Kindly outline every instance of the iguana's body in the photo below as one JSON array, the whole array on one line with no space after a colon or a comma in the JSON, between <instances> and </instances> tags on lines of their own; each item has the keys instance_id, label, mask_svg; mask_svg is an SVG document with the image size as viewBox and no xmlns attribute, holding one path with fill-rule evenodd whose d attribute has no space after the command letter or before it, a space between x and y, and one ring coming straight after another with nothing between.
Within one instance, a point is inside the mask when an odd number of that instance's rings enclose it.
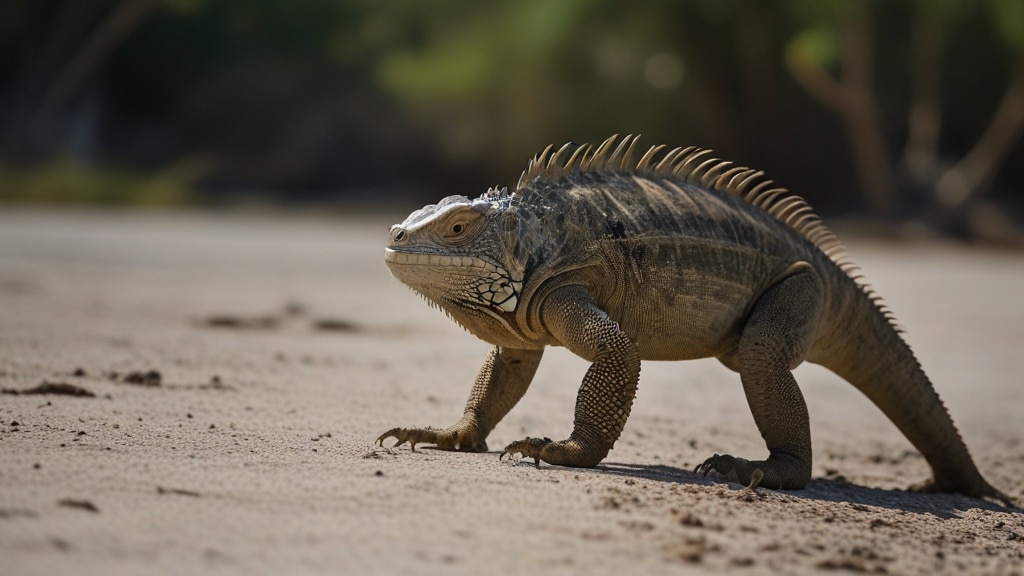
<instances>
[{"instance_id":1,"label":"iguana's body","mask_svg":"<svg viewBox=\"0 0 1024 576\"><path fill-rule=\"evenodd\" d=\"M743 483L778 488L803 488L811 475L811 448L807 408L790 370L806 360L827 366L867 395L925 456L935 475L926 488L1007 500L981 477L939 397L873 292L850 274L854 267L843 259L841 246L801 199L771 186L760 173L707 157L707 151L652 148L636 165L630 159L636 140L628 137L617 144L613 137L597 148L547 150L531 162L514 193L492 190L475 200L454 196L416 212L392 229L385 258L394 275L446 311L458 323L495 346L478 375L462 420L447 429L398 428L381 435L413 444L432 443L443 449L486 450L486 437L528 388L546 345L563 346L593 363L579 388L573 433L563 442L529 438L512 444L503 451L566 466L594 466L604 458L622 431L635 396L641 360L682 360L715 356L740 375L754 418L771 454L765 461L714 455L697 468L706 472L713 469Z\"/></svg>"}]
</instances>

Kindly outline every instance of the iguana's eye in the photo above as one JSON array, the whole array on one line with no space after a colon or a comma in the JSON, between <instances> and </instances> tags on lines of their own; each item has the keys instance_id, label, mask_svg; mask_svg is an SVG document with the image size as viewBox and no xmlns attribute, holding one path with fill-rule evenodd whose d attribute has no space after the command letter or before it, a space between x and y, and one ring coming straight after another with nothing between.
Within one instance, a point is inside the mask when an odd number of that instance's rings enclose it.
<instances>
[{"instance_id":1,"label":"iguana's eye","mask_svg":"<svg viewBox=\"0 0 1024 576\"><path fill-rule=\"evenodd\" d=\"M439 224L438 234L448 243L454 246L460 246L472 241L482 229L487 219L470 207L461 208L456 212L449 214L447 219Z\"/></svg>"}]
</instances>

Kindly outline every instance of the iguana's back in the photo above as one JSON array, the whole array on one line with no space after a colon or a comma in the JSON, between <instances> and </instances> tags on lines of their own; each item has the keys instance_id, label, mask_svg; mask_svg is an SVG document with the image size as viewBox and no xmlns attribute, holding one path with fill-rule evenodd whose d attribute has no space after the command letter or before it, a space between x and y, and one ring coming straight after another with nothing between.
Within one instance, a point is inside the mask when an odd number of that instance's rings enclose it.
<instances>
[{"instance_id":1,"label":"iguana's back","mask_svg":"<svg viewBox=\"0 0 1024 576\"><path fill-rule=\"evenodd\" d=\"M522 208L540 215L549 241L543 245L547 252L536 259L545 264L535 269L528 281L539 277L550 283L568 276L587 284L600 306L637 343L643 360L681 360L721 355L736 346L738 327L760 294L779 279L795 263L805 261L819 267L836 266L810 240L736 194L705 188L678 176L625 171L577 172L555 182L540 181L520 189Z\"/></svg>"}]
</instances>

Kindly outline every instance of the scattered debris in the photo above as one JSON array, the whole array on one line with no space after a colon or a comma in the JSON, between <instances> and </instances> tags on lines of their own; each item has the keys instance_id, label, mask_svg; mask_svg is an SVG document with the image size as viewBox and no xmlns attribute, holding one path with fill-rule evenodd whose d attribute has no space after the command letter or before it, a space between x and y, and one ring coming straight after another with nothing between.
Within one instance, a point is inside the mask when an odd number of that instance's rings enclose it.
<instances>
[{"instance_id":1,"label":"scattered debris","mask_svg":"<svg viewBox=\"0 0 1024 576\"><path fill-rule=\"evenodd\" d=\"M87 375L86 371L82 368L78 367L72 372L72 376L77 377L86 377Z\"/></svg>"},{"instance_id":2,"label":"scattered debris","mask_svg":"<svg viewBox=\"0 0 1024 576\"><path fill-rule=\"evenodd\" d=\"M30 388L21 390L5 388L1 390L4 394L19 395L35 395L48 394L63 395L83 397L95 397L95 394L91 391L82 387L62 382L54 382L44 381L37 386Z\"/></svg>"},{"instance_id":3,"label":"scattered debris","mask_svg":"<svg viewBox=\"0 0 1024 576\"><path fill-rule=\"evenodd\" d=\"M277 328L280 323L280 319L274 316L254 316L250 317L226 315L216 315L208 317L200 322L203 326L218 328L247 329L263 329L267 330Z\"/></svg>"},{"instance_id":4,"label":"scattered debris","mask_svg":"<svg viewBox=\"0 0 1024 576\"><path fill-rule=\"evenodd\" d=\"M95 513L99 513L98 507L90 501L86 500L79 500L68 498L66 498L58 501L58 504L62 506L79 509Z\"/></svg>"},{"instance_id":5,"label":"scattered debris","mask_svg":"<svg viewBox=\"0 0 1024 576\"><path fill-rule=\"evenodd\" d=\"M320 331L341 332L360 332L359 326L353 322L342 319L337 319L323 318L314 321L312 326L314 330Z\"/></svg>"},{"instance_id":6,"label":"scattered debris","mask_svg":"<svg viewBox=\"0 0 1024 576\"><path fill-rule=\"evenodd\" d=\"M150 370L145 372L135 371L126 374L121 381L125 383L134 384L149 387L157 387L161 386L162 376L160 372L156 370Z\"/></svg>"},{"instance_id":7,"label":"scattered debris","mask_svg":"<svg viewBox=\"0 0 1024 576\"><path fill-rule=\"evenodd\" d=\"M208 383L199 385L198 388L204 390L215 390L232 391L236 389L232 386L224 384L220 376L218 374L211 377Z\"/></svg>"},{"instance_id":8,"label":"scattered debris","mask_svg":"<svg viewBox=\"0 0 1024 576\"><path fill-rule=\"evenodd\" d=\"M227 391L236 391L235 387L224 383L219 375L213 375L208 382L197 384L169 384L165 386L167 389L182 390L204 390Z\"/></svg>"},{"instance_id":9,"label":"scattered debris","mask_svg":"<svg viewBox=\"0 0 1024 576\"><path fill-rule=\"evenodd\" d=\"M198 326L217 328L260 330L272 330L280 328L286 323L293 323L309 316L308 308L300 303L290 302L285 304L281 311L268 314L254 315L214 314L194 321ZM310 322L313 330L327 332L359 332L362 327L351 321L340 318L312 318Z\"/></svg>"},{"instance_id":10,"label":"scattered debris","mask_svg":"<svg viewBox=\"0 0 1024 576\"><path fill-rule=\"evenodd\" d=\"M201 494L195 491L175 488L165 488L157 485L157 493L162 495L165 494L169 494L185 496L192 497L199 497Z\"/></svg>"},{"instance_id":11,"label":"scattered debris","mask_svg":"<svg viewBox=\"0 0 1024 576\"><path fill-rule=\"evenodd\" d=\"M868 567L862 562L856 559L850 558L833 558L818 562L817 567L824 570L833 570L857 573L869 572Z\"/></svg>"}]
</instances>

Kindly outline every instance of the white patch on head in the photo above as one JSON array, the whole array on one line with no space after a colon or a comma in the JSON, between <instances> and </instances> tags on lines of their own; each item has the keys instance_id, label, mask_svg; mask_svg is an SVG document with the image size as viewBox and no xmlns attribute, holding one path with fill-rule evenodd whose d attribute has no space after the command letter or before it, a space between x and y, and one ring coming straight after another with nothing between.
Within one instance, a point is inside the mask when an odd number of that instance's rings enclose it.
<instances>
[{"instance_id":1,"label":"white patch on head","mask_svg":"<svg viewBox=\"0 0 1024 576\"><path fill-rule=\"evenodd\" d=\"M428 225L438 219L444 217L449 211L469 205L468 199L464 202L458 201L442 206L438 205L437 209L429 216L424 217L423 212L426 208L414 212L403 222L402 227L410 232L414 232Z\"/></svg>"}]
</instances>

